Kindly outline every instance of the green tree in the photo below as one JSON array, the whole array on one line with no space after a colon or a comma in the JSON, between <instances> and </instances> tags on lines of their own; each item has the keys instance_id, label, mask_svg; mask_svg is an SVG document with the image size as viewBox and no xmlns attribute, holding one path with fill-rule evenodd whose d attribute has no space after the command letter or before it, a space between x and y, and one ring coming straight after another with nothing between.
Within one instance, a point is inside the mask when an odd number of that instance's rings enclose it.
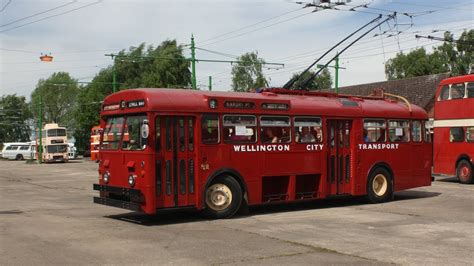
<instances>
[{"instance_id":1,"label":"green tree","mask_svg":"<svg viewBox=\"0 0 474 266\"><path fill-rule=\"evenodd\" d=\"M468 74L472 66L474 49L474 30L470 30L463 32L459 38L460 42L453 42L454 36L449 32L445 32L444 37L447 40L442 44L434 48L433 53L427 53L424 48L418 48L406 54L400 53L386 63L385 70L386 77L390 80L407 78L417 76L449 72L454 76Z\"/></svg>"},{"instance_id":2,"label":"green tree","mask_svg":"<svg viewBox=\"0 0 474 266\"><path fill-rule=\"evenodd\" d=\"M30 126L31 122L32 114L26 101L25 97L14 94L12 95L5 95L0 98L0 143L6 142L29 141L30 139L30 134L31 130Z\"/></svg>"},{"instance_id":3,"label":"green tree","mask_svg":"<svg viewBox=\"0 0 474 266\"><path fill-rule=\"evenodd\" d=\"M79 91L79 87L77 81L70 76L68 72L56 72L46 79L40 79L35 89L31 95L31 100L32 108L35 112L35 116L38 117L38 110L41 98L43 105L43 121L46 123L50 123L55 122L67 127L74 126L74 116L73 112L76 102L76 98Z\"/></svg>"},{"instance_id":4,"label":"green tree","mask_svg":"<svg viewBox=\"0 0 474 266\"><path fill-rule=\"evenodd\" d=\"M266 62L262 59L258 57L258 52L252 52L241 55L238 59L238 63L233 66L232 71L232 89L235 91L246 92L259 87L263 87L268 86L268 83L262 72L262 65Z\"/></svg>"},{"instance_id":5,"label":"green tree","mask_svg":"<svg viewBox=\"0 0 474 266\"><path fill-rule=\"evenodd\" d=\"M330 71L326 68L320 72L318 76L316 76L310 83L309 81L308 85L304 88L301 89L316 90L327 90L331 89L332 85L332 79ZM315 72L311 71L308 71L293 84L292 89L297 89L301 88L303 82L305 81L312 76ZM292 79L296 78L301 73L294 73L292 77Z\"/></svg>"}]
</instances>

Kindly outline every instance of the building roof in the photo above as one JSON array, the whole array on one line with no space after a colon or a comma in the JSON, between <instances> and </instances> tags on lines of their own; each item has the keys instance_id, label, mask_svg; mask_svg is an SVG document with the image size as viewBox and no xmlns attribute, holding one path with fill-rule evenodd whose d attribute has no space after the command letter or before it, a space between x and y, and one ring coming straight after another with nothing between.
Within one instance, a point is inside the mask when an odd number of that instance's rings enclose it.
<instances>
[{"instance_id":1,"label":"building roof","mask_svg":"<svg viewBox=\"0 0 474 266\"><path fill-rule=\"evenodd\" d=\"M372 93L374 89L382 88L386 92L399 95L407 98L409 102L419 106L426 110L431 118L432 116L436 89L442 80L449 77L449 73L438 74L428 75L404 79L379 82L349 86L339 88L339 93L344 94L364 95L368 95Z\"/></svg>"}]
</instances>

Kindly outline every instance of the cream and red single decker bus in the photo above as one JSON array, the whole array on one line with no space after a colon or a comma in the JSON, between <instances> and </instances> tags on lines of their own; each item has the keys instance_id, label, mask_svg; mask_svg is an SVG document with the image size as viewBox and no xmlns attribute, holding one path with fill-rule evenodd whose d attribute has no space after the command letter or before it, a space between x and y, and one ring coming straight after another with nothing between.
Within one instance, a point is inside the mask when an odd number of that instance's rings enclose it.
<instances>
[{"instance_id":1,"label":"cream and red single decker bus","mask_svg":"<svg viewBox=\"0 0 474 266\"><path fill-rule=\"evenodd\" d=\"M242 206L321 199L342 195L359 196L365 195L372 204L392 200L395 191L431 185L432 143L425 127L427 113L420 107L410 104L404 99L392 99L381 91L375 96L366 97L279 89L265 89L259 93L215 92L173 89L129 89L112 94L104 100L101 113L101 125L103 132L99 170L99 182L93 186L101 194L93 199L97 203L152 214L161 210L180 209L202 210L210 218L225 218L233 216Z\"/></svg>"},{"instance_id":2,"label":"cream and red single decker bus","mask_svg":"<svg viewBox=\"0 0 474 266\"><path fill-rule=\"evenodd\" d=\"M474 74L453 77L443 80L437 88L434 115L434 173L453 176L457 176L461 183L474 183L474 176L473 172L474 164Z\"/></svg>"}]
</instances>

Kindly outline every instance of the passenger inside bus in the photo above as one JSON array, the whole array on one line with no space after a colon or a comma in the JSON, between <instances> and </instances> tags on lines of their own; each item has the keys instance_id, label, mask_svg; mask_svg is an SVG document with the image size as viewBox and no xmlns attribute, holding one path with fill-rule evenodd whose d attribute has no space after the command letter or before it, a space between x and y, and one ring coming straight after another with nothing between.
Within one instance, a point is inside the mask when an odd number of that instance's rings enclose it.
<instances>
[{"instance_id":1,"label":"passenger inside bus","mask_svg":"<svg viewBox=\"0 0 474 266\"><path fill-rule=\"evenodd\" d=\"M270 127L266 127L261 137L262 139L262 143L278 143L280 142L279 138L275 135L274 130Z\"/></svg>"},{"instance_id":2,"label":"passenger inside bus","mask_svg":"<svg viewBox=\"0 0 474 266\"><path fill-rule=\"evenodd\" d=\"M317 139L316 138L312 132L311 133L310 127L306 126L302 127L299 128L301 128L300 132L297 132L296 138L296 142L303 143L309 143L316 142Z\"/></svg>"}]
</instances>

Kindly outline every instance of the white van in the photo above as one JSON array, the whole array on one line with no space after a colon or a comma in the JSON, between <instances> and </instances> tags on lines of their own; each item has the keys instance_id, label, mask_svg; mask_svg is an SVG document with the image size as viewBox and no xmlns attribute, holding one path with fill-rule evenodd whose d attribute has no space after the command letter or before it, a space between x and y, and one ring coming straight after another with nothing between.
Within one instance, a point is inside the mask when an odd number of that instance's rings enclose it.
<instances>
[{"instance_id":1,"label":"white van","mask_svg":"<svg viewBox=\"0 0 474 266\"><path fill-rule=\"evenodd\" d=\"M17 142L13 143L4 143L3 149L1 154L2 158L9 159L21 160L26 159L35 159L36 147L36 146L35 142Z\"/></svg>"}]
</instances>

